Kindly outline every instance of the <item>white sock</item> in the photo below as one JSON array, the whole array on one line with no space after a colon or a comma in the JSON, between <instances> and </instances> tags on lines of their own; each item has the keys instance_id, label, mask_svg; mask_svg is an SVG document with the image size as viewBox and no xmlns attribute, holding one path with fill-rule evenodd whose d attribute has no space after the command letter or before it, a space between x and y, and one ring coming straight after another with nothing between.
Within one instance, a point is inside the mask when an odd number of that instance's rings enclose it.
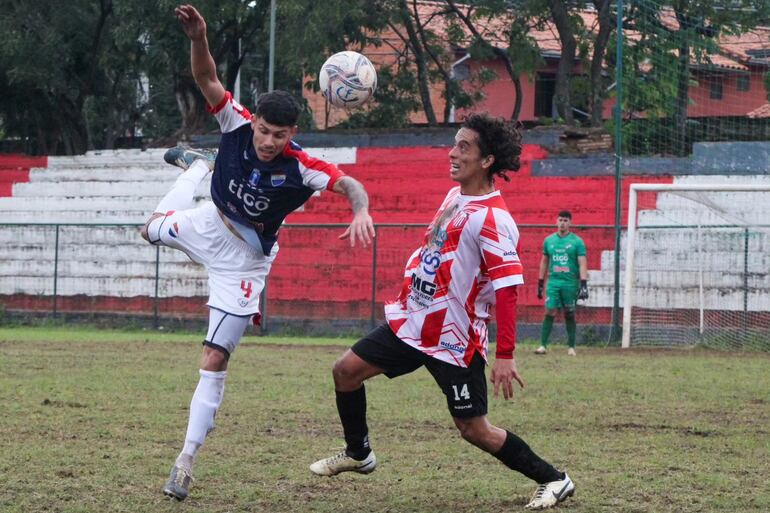
<instances>
[{"instance_id":1,"label":"white sock","mask_svg":"<svg viewBox=\"0 0 770 513\"><path fill-rule=\"evenodd\" d=\"M170 211L185 210L194 207L194 195L197 188L200 183L210 171L205 161L201 159L196 159L190 167L179 176L172 187L162 199L156 208L155 212L165 213Z\"/></svg>"},{"instance_id":2,"label":"white sock","mask_svg":"<svg viewBox=\"0 0 770 513\"><path fill-rule=\"evenodd\" d=\"M184 447L177 461L183 460L191 465L199 449L202 445L208 433L213 429L215 416L222 400L226 375L226 371L217 372L200 370L200 379L191 401L189 419Z\"/></svg>"}]
</instances>

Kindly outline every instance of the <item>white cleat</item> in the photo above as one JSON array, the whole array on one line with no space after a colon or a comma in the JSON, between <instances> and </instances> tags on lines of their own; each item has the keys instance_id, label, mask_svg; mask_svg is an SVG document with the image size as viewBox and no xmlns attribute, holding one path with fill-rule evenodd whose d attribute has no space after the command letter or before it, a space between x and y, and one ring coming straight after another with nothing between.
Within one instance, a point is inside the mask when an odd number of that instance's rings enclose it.
<instances>
[{"instance_id":1,"label":"white cleat","mask_svg":"<svg viewBox=\"0 0 770 513\"><path fill-rule=\"evenodd\" d=\"M338 454L331 457L320 460L310 465L310 469L314 474L322 476L332 476L343 472L350 471L363 474L368 474L374 471L377 463L375 455L372 450L364 460L357 460L347 455L344 450Z\"/></svg>"},{"instance_id":2,"label":"white cleat","mask_svg":"<svg viewBox=\"0 0 770 513\"><path fill-rule=\"evenodd\" d=\"M575 348L570 347L568 350L567 354L570 356L576 356L576 352Z\"/></svg>"},{"instance_id":3,"label":"white cleat","mask_svg":"<svg viewBox=\"0 0 770 513\"><path fill-rule=\"evenodd\" d=\"M547 349L546 347L541 345L535 350L535 354L542 355L546 354L547 353Z\"/></svg>"},{"instance_id":4,"label":"white cleat","mask_svg":"<svg viewBox=\"0 0 770 513\"><path fill-rule=\"evenodd\" d=\"M203 160L210 170L214 169L215 160L217 155L217 151L206 149L193 150L179 146L166 150L163 158L167 163L178 167L186 171L196 160Z\"/></svg>"},{"instance_id":5,"label":"white cleat","mask_svg":"<svg viewBox=\"0 0 770 513\"><path fill-rule=\"evenodd\" d=\"M574 494L575 485L565 472L564 479L550 482L539 485L530 502L525 507L525 509L538 510L552 508Z\"/></svg>"}]
</instances>

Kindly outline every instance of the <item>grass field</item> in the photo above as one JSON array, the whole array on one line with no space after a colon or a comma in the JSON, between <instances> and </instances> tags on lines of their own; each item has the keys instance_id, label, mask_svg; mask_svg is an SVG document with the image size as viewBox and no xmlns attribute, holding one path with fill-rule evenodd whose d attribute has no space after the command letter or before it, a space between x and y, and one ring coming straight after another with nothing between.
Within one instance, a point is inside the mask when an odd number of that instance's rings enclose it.
<instances>
[{"instance_id":1,"label":"grass field","mask_svg":"<svg viewBox=\"0 0 770 513\"><path fill-rule=\"evenodd\" d=\"M200 335L26 328L0 331L0 512L74 512L498 512L523 510L535 486L462 440L456 433L439 390L424 369L393 381L379 376L367 384L371 438L381 464L373 475L312 476L307 465L343 446L329 369L336 358L353 341L342 339L310 339L248 338L233 358L217 427L200 454L190 498L181 504L166 500L159 492L183 439L189 401L196 382ZM580 349L576 359L557 346L546 358L532 355L533 346L521 345L516 358L528 386L512 402L490 399L490 420L522 436L542 456L570 472L577 485L576 495L558 509L573 512L770 512L770 356L763 354L733 354L704 351Z\"/></svg>"}]
</instances>

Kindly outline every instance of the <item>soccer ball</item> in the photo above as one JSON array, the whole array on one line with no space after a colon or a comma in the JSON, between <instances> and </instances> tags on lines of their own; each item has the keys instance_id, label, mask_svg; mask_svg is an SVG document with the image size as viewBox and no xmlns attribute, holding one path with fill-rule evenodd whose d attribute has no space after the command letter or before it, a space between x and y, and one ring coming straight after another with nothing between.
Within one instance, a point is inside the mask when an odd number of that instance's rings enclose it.
<instances>
[{"instance_id":1,"label":"soccer ball","mask_svg":"<svg viewBox=\"0 0 770 513\"><path fill-rule=\"evenodd\" d=\"M375 68L367 57L354 51L343 51L330 56L322 66L319 75L319 84L322 93L328 102L337 107L350 108L358 107L367 101L373 94L377 86L377 76Z\"/></svg>"}]
</instances>

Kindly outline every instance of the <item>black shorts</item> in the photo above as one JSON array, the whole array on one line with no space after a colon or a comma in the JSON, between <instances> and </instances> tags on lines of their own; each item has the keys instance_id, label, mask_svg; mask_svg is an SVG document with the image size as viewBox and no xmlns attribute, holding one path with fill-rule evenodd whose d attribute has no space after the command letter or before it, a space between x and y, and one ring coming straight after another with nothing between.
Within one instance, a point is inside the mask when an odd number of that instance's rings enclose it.
<instances>
[{"instance_id":1,"label":"black shorts","mask_svg":"<svg viewBox=\"0 0 770 513\"><path fill-rule=\"evenodd\" d=\"M390 379L412 372L422 366L426 367L447 398L447 404L452 417L465 418L487 415L487 387L485 375L485 361L478 352L473 356L470 366L465 368L450 364L429 356L404 342L395 335L386 323L372 331L350 348L354 353L368 363L384 370L384 374Z\"/></svg>"}]
</instances>

